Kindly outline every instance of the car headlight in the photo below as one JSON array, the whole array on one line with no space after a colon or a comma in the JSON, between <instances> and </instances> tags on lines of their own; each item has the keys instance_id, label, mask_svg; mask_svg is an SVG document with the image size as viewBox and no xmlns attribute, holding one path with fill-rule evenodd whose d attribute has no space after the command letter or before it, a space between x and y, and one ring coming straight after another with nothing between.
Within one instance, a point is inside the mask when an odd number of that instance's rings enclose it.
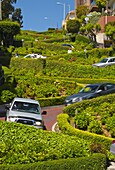
<instances>
[{"instance_id":1,"label":"car headlight","mask_svg":"<svg viewBox=\"0 0 115 170\"><path fill-rule=\"evenodd\" d=\"M17 119L17 117L9 116L7 120L10 122L15 122Z\"/></svg>"},{"instance_id":2,"label":"car headlight","mask_svg":"<svg viewBox=\"0 0 115 170\"><path fill-rule=\"evenodd\" d=\"M82 101L82 98L80 97L75 97L77 98L73 98L72 101L73 102L77 102Z\"/></svg>"},{"instance_id":3,"label":"car headlight","mask_svg":"<svg viewBox=\"0 0 115 170\"><path fill-rule=\"evenodd\" d=\"M36 126L41 126L42 124L42 122L38 121L36 122L35 123Z\"/></svg>"}]
</instances>

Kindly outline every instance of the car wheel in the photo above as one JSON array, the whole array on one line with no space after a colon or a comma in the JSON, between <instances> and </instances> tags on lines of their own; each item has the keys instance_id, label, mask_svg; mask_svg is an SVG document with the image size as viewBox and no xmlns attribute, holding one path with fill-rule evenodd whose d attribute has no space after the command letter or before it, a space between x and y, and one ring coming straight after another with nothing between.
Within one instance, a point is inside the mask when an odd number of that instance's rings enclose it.
<instances>
[{"instance_id":1,"label":"car wheel","mask_svg":"<svg viewBox=\"0 0 115 170\"><path fill-rule=\"evenodd\" d=\"M43 130L47 130L45 125L44 127L43 125Z\"/></svg>"}]
</instances>

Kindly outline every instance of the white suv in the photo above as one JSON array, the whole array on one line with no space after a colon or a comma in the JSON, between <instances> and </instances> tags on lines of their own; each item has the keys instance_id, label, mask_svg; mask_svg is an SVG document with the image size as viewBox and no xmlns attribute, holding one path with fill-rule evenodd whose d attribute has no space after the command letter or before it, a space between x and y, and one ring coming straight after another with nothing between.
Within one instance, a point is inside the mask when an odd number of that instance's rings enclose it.
<instances>
[{"instance_id":1,"label":"white suv","mask_svg":"<svg viewBox=\"0 0 115 170\"><path fill-rule=\"evenodd\" d=\"M6 107L7 111L6 116L6 121L11 122L15 122L24 124L33 126L41 129L45 129L44 123L43 122L41 110L40 105L38 101L32 99L22 98L14 98L14 99L10 105ZM42 112L46 114L46 112L44 111Z\"/></svg>"}]
</instances>

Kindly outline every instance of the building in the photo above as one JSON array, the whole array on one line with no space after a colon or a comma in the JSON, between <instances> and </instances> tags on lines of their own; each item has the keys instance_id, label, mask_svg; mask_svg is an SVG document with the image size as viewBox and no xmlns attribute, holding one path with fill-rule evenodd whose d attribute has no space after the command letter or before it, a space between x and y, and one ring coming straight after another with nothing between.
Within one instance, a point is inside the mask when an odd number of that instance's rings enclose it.
<instances>
[{"instance_id":1,"label":"building","mask_svg":"<svg viewBox=\"0 0 115 170\"><path fill-rule=\"evenodd\" d=\"M107 4L106 5L105 15L103 16L99 19L98 24L100 24L101 28L101 31L98 33L96 38L98 43L100 43L104 45L104 44L107 39L107 38L104 32L105 25L110 22L115 22L115 0L109 0Z\"/></svg>"},{"instance_id":2,"label":"building","mask_svg":"<svg viewBox=\"0 0 115 170\"><path fill-rule=\"evenodd\" d=\"M103 16L99 19L98 24L100 24L101 28L101 31L98 33L96 38L98 43L104 44L104 39L105 41L106 37L104 33L104 29L106 24L109 22L114 22L115 20L115 0L109 0L108 2L107 0L106 9L107 10L103 11L105 15L104 16L102 15ZM62 22L62 26L65 30L67 27L67 21L71 19L75 19L77 16L76 11L77 7L81 6L82 5L86 5L89 9L89 13L94 11L98 11L99 10L97 6L96 5L96 1L94 0L74 0L74 10L69 12L66 17L64 21Z\"/></svg>"},{"instance_id":3,"label":"building","mask_svg":"<svg viewBox=\"0 0 115 170\"><path fill-rule=\"evenodd\" d=\"M97 11L98 9L96 5L96 4L95 0L75 0L75 11L77 7L84 5L88 7L90 11Z\"/></svg>"},{"instance_id":4,"label":"building","mask_svg":"<svg viewBox=\"0 0 115 170\"><path fill-rule=\"evenodd\" d=\"M95 0L74 0L74 10L70 11L67 15L65 19L65 20L62 21L62 26L65 30L66 29L66 25L67 21L71 19L75 19L77 17L76 12L77 7L84 5L86 5L89 9L90 12L96 11L98 9L96 5Z\"/></svg>"},{"instance_id":5,"label":"building","mask_svg":"<svg viewBox=\"0 0 115 170\"><path fill-rule=\"evenodd\" d=\"M111 13L113 17L115 14L115 0L109 0L108 5L111 10Z\"/></svg>"}]
</instances>

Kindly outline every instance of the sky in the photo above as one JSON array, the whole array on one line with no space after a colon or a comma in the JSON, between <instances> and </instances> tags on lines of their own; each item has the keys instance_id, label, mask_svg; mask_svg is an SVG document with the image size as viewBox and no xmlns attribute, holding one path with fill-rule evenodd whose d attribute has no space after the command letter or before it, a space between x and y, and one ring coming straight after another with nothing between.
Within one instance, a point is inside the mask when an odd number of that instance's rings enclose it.
<instances>
[{"instance_id":1,"label":"sky","mask_svg":"<svg viewBox=\"0 0 115 170\"><path fill-rule=\"evenodd\" d=\"M56 28L60 29L62 24L62 22L64 15L64 3L65 5L65 17L69 10L74 10L74 0L17 0L17 2L14 6L16 7L14 8L21 8L22 13L23 17L23 30L31 30L40 32L49 30L47 29L49 28ZM57 2L59 2L62 4L57 4Z\"/></svg>"}]
</instances>

